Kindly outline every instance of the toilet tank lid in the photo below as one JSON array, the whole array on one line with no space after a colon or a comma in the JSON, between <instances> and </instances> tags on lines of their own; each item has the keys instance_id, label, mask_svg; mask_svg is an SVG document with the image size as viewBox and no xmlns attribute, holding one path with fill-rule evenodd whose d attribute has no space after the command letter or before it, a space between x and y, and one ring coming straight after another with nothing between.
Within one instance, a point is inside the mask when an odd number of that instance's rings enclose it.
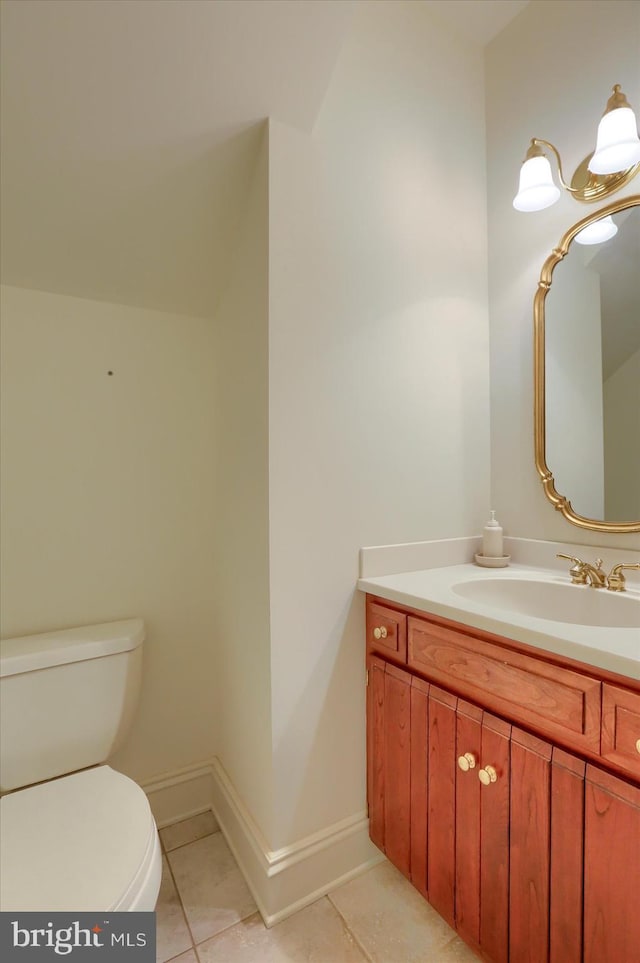
<instances>
[{"instance_id":1,"label":"toilet tank lid","mask_svg":"<svg viewBox=\"0 0 640 963\"><path fill-rule=\"evenodd\" d=\"M7 639L0 641L0 677L15 675L58 665L98 658L132 650L141 645L145 637L145 627L142 618L127 619Z\"/></svg>"}]
</instances>

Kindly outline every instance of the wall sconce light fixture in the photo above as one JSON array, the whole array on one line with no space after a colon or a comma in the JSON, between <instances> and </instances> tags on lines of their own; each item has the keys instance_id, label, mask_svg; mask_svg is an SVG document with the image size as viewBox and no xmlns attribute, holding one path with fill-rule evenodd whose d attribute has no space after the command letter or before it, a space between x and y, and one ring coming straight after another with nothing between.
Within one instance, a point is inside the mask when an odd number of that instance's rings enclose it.
<instances>
[{"instance_id":1,"label":"wall sconce light fixture","mask_svg":"<svg viewBox=\"0 0 640 963\"><path fill-rule=\"evenodd\" d=\"M541 210L552 205L560 196L560 190L553 180L550 162L543 149L548 148L556 158L559 182L575 199L585 202L594 201L607 197L630 181L640 169L640 145L635 116L620 86L616 83L598 128L595 152L583 160L575 172L570 185L564 180L559 152L551 142L538 138L532 139L521 169L518 192L512 204L516 210L528 212Z\"/></svg>"}]
</instances>

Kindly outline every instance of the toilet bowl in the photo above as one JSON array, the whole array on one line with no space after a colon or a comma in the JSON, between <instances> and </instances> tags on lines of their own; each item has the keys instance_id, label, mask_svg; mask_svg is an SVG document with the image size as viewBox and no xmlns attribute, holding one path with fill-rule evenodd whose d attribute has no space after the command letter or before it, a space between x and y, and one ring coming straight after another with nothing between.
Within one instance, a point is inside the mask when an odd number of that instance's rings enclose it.
<instances>
[{"instance_id":1,"label":"toilet bowl","mask_svg":"<svg viewBox=\"0 0 640 963\"><path fill-rule=\"evenodd\" d=\"M82 912L87 911L151 911L155 908L161 875L161 852L155 824L144 792L130 779L107 766L101 766L9 794L0 799L0 908L4 911Z\"/></svg>"},{"instance_id":2,"label":"toilet bowl","mask_svg":"<svg viewBox=\"0 0 640 963\"><path fill-rule=\"evenodd\" d=\"M140 688L144 626L140 618L0 641L0 792L5 794L0 798L0 910L22 912L153 911L161 880L162 859L157 830L146 795L133 780L105 764L129 730Z\"/></svg>"}]
</instances>

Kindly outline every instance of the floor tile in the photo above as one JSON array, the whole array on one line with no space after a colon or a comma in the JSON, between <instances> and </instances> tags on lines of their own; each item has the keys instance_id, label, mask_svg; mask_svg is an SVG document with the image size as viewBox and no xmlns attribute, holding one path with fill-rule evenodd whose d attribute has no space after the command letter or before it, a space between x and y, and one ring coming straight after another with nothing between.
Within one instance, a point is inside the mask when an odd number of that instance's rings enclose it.
<instances>
[{"instance_id":1,"label":"floor tile","mask_svg":"<svg viewBox=\"0 0 640 963\"><path fill-rule=\"evenodd\" d=\"M201 942L255 913L256 905L221 832L211 835L171 851L167 856L173 872L186 915L195 943Z\"/></svg>"},{"instance_id":2,"label":"floor tile","mask_svg":"<svg viewBox=\"0 0 640 963\"><path fill-rule=\"evenodd\" d=\"M170 963L198 963L198 960L195 949L192 949L172 959Z\"/></svg>"},{"instance_id":3,"label":"floor tile","mask_svg":"<svg viewBox=\"0 0 640 963\"><path fill-rule=\"evenodd\" d=\"M457 935L403 876L387 860L372 869L329 894L329 898L343 917L352 933L374 963L443 963L445 949L453 953L459 948L447 947ZM450 957L452 963L456 959L455 955Z\"/></svg>"},{"instance_id":4,"label":"floor tile","mask_svg":"<svg viewBox=\"0 0 640 963\"><path fill-rule=\"evenodd\" d=\"M258 914L234 926L218 936L198 946L199 963L288 963L367 963L367 958L348 931L342 919L327 898L323 898L267 930Z\"/></svg>"},{"instance_id":5,"label":"floor tile","mask_svg":"<svg viewBox=\"0 0 640 963\"><path fill-rule=\"evenodd\" d=\"M456 936L443 950L436 963L477 963L479 958L475 952L471 950L463 940Z\"/></svg>"},{"instance_id":6,"label":"floor tile","mask_svg":"<svg viewBox=\"0 0 640 963\"><path fill-rule=\"evenodd\" d=\"M192 940L172 877L165 857L163 857L163 869L162 878L158 901L156 908L156 957L157 963L162 963L182 953L192 947Z\"/></svg>"},{"instance_id":7,"label":"floor tile","mask_svg":"<svg viewBox=\"0 0 640 963\"><path fill-rule=\"evenodd\" d=\"M160 836L166 852L168 852L178 847L214 833L219 829L218 825L212 812L208 811L166 827L160 830Z\"/></svg>"}]
</instances>

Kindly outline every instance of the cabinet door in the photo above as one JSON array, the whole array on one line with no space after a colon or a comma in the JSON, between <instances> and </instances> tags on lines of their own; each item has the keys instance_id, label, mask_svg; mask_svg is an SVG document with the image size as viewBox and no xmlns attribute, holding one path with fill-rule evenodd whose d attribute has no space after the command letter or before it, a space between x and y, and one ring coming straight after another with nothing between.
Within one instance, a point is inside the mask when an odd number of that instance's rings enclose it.
<instances>
[{"instance_id":1,"label":"cabinet door","mask_svg":"<svg viewBox=\"0 0 640 963\"><path fill-rule=\"evenodd\" d=\"M510 859L510 908L509 929L510 959L528 963L547 963L549 942L550 831L551 821L551 745L514 727L511 742Z\"/></svg>"},{"instance_id":2,"label":"cabinet door","mask_svg":"<svg viewBox=\"0 0 640 963\"><path fill-rule=\"evenodd\" d=\"M383 851L385 847L384 834L384 754L385 742L384 738L385 710L384 696L385 664L381 659L370 657L367 663L368 678L367 697L367 797L369 816L369 832L371 840Z\"/></svg>"},{"instance_id":3,"label":"cabinet door","mask_svg":"<svg viewBox=\"0 0 640 963\"><path fill-rule=\"evenodd\" d=\"M549 952L550 963L582 963L583 856L584 838L584 786L585 762L555 747L552 752L551 783L551 861L550 884L550 929Z\"/></svg>"},{"instance_id":4,"label":"cabinet door","mask_svg":"<svg viewBox=\"0 0 640 963\"><path fill-rule=\"evenodd\" d=\"M411 845L411 882L426 898L428 894L427 881L427 826L428 804L428 702L429 684L413 676L411 687Z\"/></svg>"},{"instance_id":5,"label":"cabinet door","mask_svg":"<svg viewBox=\"0 0 640 963\"><path fill-rule=\"evenodd\" d=\"M385 744L384 749L385 766L384 779L384 828L385 852L389 860L409 879L411 874L411 851L410 836L411 814L410 810L411 788L411 676L394 666L387 665L385 671L384 704L385 708L384 735Z\"/></svg>"},{"instance_id":6,"label":"cabinet door","mask_svg":"<svg viewBox=\"0 0 640 963\"><path fill-rule=\"evenodd\" d=\"M457 710L456 739L457 770L456 777L456 863L455 886L455 914L457 931L468 941L478 944L480 937L480 796L481 784L478 778L481 754L482 710L471 704L459 699Z\"/></svg>"},{"instance_id":7,"label":"cabinet door","mask_svg":"<svg viewBox=\"0 0 640 963\"><path fill-rule=\"evenodd\" d=\"M482 730L481 759L481 771L488 772L489 765L495 773L495 780L481 785L480 866L480 943L484 953L495 963L507 963L509 950L509 842L510 780L510 742L511 726L502 720L484 712Z\"/></svg>"},{"instance_id":8,"label":"cabinet door","mask_svg":"<svg viewBox=\"0 0 640 963\"><path fill-rule=\"evenodd\" d=\"M598 769L587 764L585 780L585 866L584 889L584 963L635 963L640 957L640 915L638 911L638 895L640 891L640 788Z\"/></svg>"},{"instance_id":9,"label":"cabinet door","mask_svg":"<svg viewBox=\"0 0 640 963\"><path fill-rule=\"evenodd\" d=\"M436 910L453 926L455 917L454 893L455 875L455 834L456 710L457 698L451 694L432 685L429 692L429 717L428 721L429 741L428 828L428 882L429 900Z\"/></svg>"},{"instance_id":10,"label":"cabinet door","mask_svg":"<svg viewBox=\"0 0 640 963\"><path fill-rule=\"evenodd\" d=\"M508 960L509 871L510 753L510 725L459 699L457 711L456 836L456 928L465 939L496 963Z\"/></svg>"},{"instance_id":11,"label":"cabinet door","mask_svg":"<svg viewBox=\"0 0 640 963\"><path fill-rule=\"evenodd\" d=\"M368 661L367 716L367 740L369 831L371 839L404 874L410 877L411 853L410 849L411 731L411 675L372 655Z\"/></svg>"}]
</instances>

